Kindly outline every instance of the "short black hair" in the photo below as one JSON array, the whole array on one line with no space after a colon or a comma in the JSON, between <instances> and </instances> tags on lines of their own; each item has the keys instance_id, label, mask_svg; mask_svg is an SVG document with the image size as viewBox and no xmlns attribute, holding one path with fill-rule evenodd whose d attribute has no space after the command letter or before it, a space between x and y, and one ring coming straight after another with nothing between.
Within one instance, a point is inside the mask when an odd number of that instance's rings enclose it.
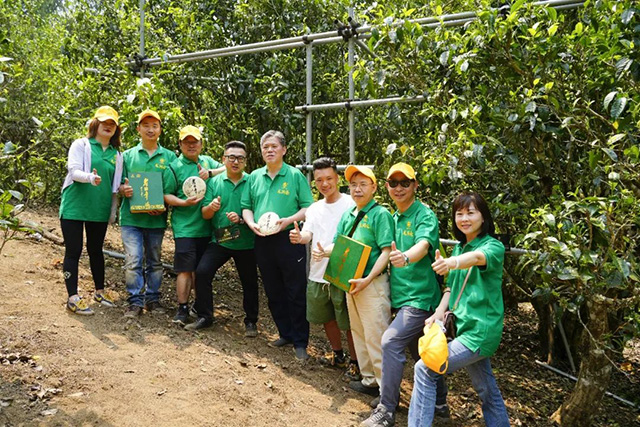
<instances>
[{"instance_id":1,"label":"short black hair","mask_svg":"<svg viewBox=\"0 0 640 427\"><path fill-rule=\"evenodd\" d=\"M479 210L484 220L479 237L488 234L495 237L495 227L493 219L487 203L483 197L479 193L473 192L464 192L456 197L453 203L452 213L453 231L456 238L463 243L466 243L466 235L456 226L456 212L462 209L467 208L472 204Z\"/></svg>"},{"instance_id":2,"label":"short black hair","mask_svg":"<svg viewBox=\"0 0 640 427\"><path fill-rule=\"evenodd\" d=\"M225 151L230 148L238 148L243 149L246 153L247 151L246 144L240 141L234 140L230 141L225 144Z\"/></svg>"},{"instance_id":3,"label":"short black hair","mask_svg":"<svg viewBox=\"0 0 640 427\"><path fill-rule=\"evenodd\" d=\"M321 169L332 168L337 174L337 167L336 163L332 158L326 157L322 157L317 159L313 162L313 171L315 171Z\"/></svg>"}]
</instances>

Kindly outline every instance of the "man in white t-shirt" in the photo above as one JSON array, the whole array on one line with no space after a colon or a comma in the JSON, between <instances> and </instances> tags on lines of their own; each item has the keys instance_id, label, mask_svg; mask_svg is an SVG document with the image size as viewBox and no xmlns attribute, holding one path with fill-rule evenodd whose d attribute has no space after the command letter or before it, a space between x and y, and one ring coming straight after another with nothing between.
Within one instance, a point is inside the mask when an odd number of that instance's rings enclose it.
<instances>
[{"instance_id":1,"label":"man in white t-shirt","mask_svg":"<svg viewBox=\"0 0 640 427\"><path fill-rule=\"evenodd\" d=\"M359 380L360 376L357 360L350 328L346 302L345 292L330 284L323 278L329 259L326 258L318 262L311 260L307 290L307 319L310 323L323 324L327 336L333 351L325 356L321 361L331 366L341 368L347 368L346 376L350 379ZM343 213L354 206L352 198L348 195L340 193L338 188L339 178L335 162L331 158L324 157L316 160L313 164L313 170L315 185L324 198L310 205L307 211L302 231L296 222L294 229L290 231L290 241L295 244L306 244L311 242L313 248L319 244L325 246L332 244L337 228L338 223ZM346 331L349 348L350 360L348 360L342 349L341 330Z\"/></svg>"}]
</instances>

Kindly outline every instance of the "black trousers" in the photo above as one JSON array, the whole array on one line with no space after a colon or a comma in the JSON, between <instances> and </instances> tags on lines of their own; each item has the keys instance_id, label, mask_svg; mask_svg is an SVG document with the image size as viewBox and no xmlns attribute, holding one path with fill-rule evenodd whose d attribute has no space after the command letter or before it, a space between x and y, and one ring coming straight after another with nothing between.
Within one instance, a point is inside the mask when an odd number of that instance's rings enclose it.
<instances>
[{"instance_id":1,"label":"black trousers","mask_svg":"<svg viewBox=\"0 0 640 427\"><path fill-rule=\"evenodd\" d=\"M259 307L256 259L254 249L242 250L234 250L226 248L215 243L209 243L196 269L196 295L195 308L199 316L208 319L213 319L213 306L212 281L216 273L229 259L233 258L243 289L243 308L245 312L244 323L257 323Z\"/></svg>"},{"instance_id":2,"label":"black trousers","mask_svg":"<svg viewBox=\"0 0 640 427\"><path fill-rule=\"evenodd\" d=\"M304 245L292 244L289 240L289 231L285 230L277 234L265 237L255 237L255 253L268 301L268 305L281 337L292 342L296 348L307 347L309 338L309 324L306 318L306 249Z\"/></svg>"},{"instance_id":3,"label":"black trousers","mask_svg":"<svg viewBox=\"0 0 640 427\"><path fill-rule=\"evenodd\" d=\"M102 251L108 224L107 222L95 222L75 220L70 220L61 218L61 228L64 240L65 248L65 254L63 264L63 272L68 295L71 296L78 293L78 266L83 244L83 225L86 232L87 238L86 246L90 261L90 266L96 290L104 289L105 267L104 256Z\"/></svg>"}]
</instances>

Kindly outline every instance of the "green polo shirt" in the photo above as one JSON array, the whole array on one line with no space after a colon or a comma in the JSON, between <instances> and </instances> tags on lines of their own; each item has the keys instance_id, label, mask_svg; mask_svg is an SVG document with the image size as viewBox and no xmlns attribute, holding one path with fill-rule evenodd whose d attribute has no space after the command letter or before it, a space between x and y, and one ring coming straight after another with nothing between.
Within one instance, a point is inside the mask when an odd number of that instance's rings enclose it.
<instances>
[{"instance_id":1,"label":"green polo shirt","mask_svg":"<svg viewBox=\"0 0 640 427\"><path fill-rule=\"evenodd\" d=\"M485 256L487 262L486 266L480 267L474 266L458 305L454 312L457 317L456 323L458 338L467 348L474 352L480 349L480 355L488 357L495 353L499 345L503 329L504 309L502 291L502 280L505 249L502 243L489 235L476 238L466 245L458 244L452 252L452 256L480 250ZM450 270L448 281L451 291L449 305L452 310L463 284L467 270Z\"/></svg>"},{"instance_id":2,"label":"green polo shirt","mask_svg":"<svg viewBox=\"0 0 640 427\"><path fill-rule=\"evenodd\" d=\"M265 212L275 212L281 218L290 217L303 208L310 206L314 201L307 179L299 170L283 162L282 167L273 180L269 175L266 166L256 170L250 174L242 195L241 208L253 211L256 223ZM290 225L287 229L292 229L294 225Z\"/></svg>"},{"instance_id":3,"label":"green polo shirt","mask_svg":"<svg viewBox=\"0 0 640 427\"><path fill-rule=\"evenodd\" d=\"M129 174L137 172L149 172L154 171L163 173L170 163L176 159L175 153L159 145L156 150L150 158L147 152L143 147L141 142L136 146L123 152L123 183L125 177L129 178ZM120 222L121 226L132 226L144 228L166 228L167 213L160 215L152 215L145 213L141 213L131 214L130 208L129 198L124 197L120 209Z\"/></svg>"},{"instance_id":4,"label":"green polo shirt","mask_svg":"<svg viewBox=\"0 0 640 427\"><path fill-rule=\"evenodd\" d=\"M381 253L383 247L390 247L394 237L394 221L392 216L387 209L379 205L374 206L375 200L371 200L362 210L366 213L356 228L352 238L362 243L371 247L371 252L362 277L366 277L370 273ZM337 235L348 235L356 219L358 211L356 206L343 214L337 228Z\"/></svg>"},{"instance_id":5,"label":"green polo shirt","mask_svg":"<svg viewBox=\"0 0 640 427\"><path fill-rule=\"evenodd\" d=\"M98 174L101 178L101 183L95 187L90 183L74 182L63 190L59 214L61 218L75 220L97 222L108 222L110 216L112 200L112 188L117 156L117 149L110 145L104 150L99 142L93 138L89 139L91 150L91 170L96 169Z\"/></svg>"},{"instance_id":6,"label":"green polo shirt","mask_svg":"<svg viewBox=\"0 0 640 427\"><path fill-rule=\"evenodd\" d=\"M441 296L440 288L431 265L435 258L435 248L439 248L439 226L437 218L433 211L416 199L413 204L403 213L395 212L393 216L395 224L395 241L398 250L405 252L419 242L424 241L429 243L429 251L421 260L399 268L391 266L390 281L391 304L392 308L400 308L404 306L410 306L426 311L434 311L440 302Z\"/></svg>"},{"instance_id":7,"label":"green polo shirt","mask_svg":"<svg viewBox=\"0 0 640 427\"><path fill-rule=\"evenodd\" d=\"M236 250L245 250L254 248L255 235L246 224L234 224L225 216L229 212L236 212L242 219L241 199L244 189L248 182L249 175L243 173L243 177L236 185L229 179L226 171L209 180L207 187L207 191L203 202L203 206L208 205L215 198L220 197L220 210L216 212L210 221L213 233L211 242L217 243L215 231L227 227L237 227L240 236L236 239L220 243L220 245L226 248Z\"/></svg>"},{"instance_id":8,"label":"green polo shirt","mask_svg":"<svg viewBox=\"0 0 640 427\"><path fill-rule=\"evenodd\" d=\"M164 194L171 194L183 200L188 198L183 192L182 187L185 180L190 177L199 175L198 164L204 169L215 169L220 168L221 164L208 156L199 156L197 163L185 157L181 154L177 159L170 163L170 167L165 169L163 173L163 188ZM171 222L174 238L186 238L211 237L211 229L210 222L203 219L201 214L202 202L192 206L172 206Z\"/></svg>"}]
</instances>

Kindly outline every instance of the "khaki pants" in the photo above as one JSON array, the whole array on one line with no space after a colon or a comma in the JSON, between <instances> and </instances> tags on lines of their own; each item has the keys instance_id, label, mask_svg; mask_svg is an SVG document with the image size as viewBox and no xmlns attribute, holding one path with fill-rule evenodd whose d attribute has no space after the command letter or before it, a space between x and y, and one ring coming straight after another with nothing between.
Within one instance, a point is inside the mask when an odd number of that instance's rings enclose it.
<instances>
[{"instance_id":1,"label":"khaki pants","mask_svg":"<svg viewBox=\"0 0 640 427\"><path fill-rule=\"evenodd\" d=\"M387 275L383 274L374 279L365 289L356 295L347 294L347 303L352 334L362 377L362 383L366 386L376 386L381 384L382 352L381 343L383 334L389 325L391 320L389 280Z\"/></svg>"}]
</instances>

